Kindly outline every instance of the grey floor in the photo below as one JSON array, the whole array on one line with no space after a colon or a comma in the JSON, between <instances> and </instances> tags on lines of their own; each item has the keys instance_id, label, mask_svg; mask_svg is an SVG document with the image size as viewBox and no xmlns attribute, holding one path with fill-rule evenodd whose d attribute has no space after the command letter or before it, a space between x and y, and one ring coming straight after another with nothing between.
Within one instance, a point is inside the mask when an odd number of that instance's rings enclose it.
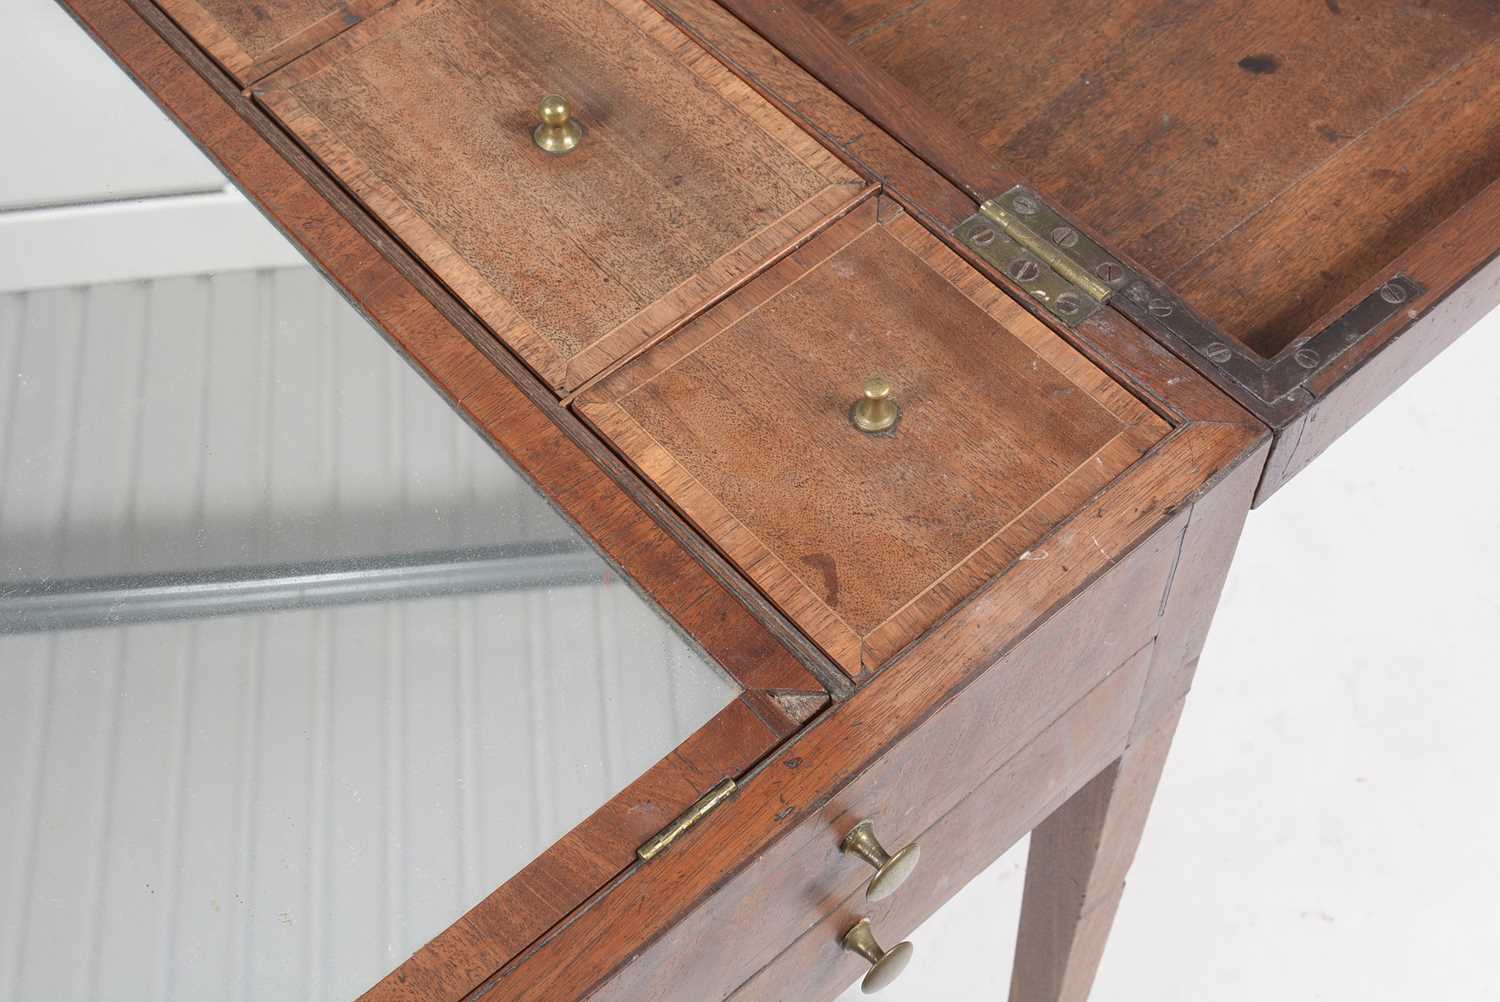
<instances>
[{"instance_id":1,"label":"grey floor","mask_svg":"<svg viewBox=\"0 0 1500 1002\"><path fill-rule=\"evenodd\" d=\"M1492 1002L1500 998L1500 740L1500 660L1493 641L1500 616L1500 394L1500 317L1497 312L1459 341L1250 518L1091 1002L1264 1002L1269 999L1377 1002ZM973 1002L1005 998L1025 860L1024 843L994 864L913 935L917 956L901 981L880 996L883 1002Z\"/></svg>"}]
</instances>

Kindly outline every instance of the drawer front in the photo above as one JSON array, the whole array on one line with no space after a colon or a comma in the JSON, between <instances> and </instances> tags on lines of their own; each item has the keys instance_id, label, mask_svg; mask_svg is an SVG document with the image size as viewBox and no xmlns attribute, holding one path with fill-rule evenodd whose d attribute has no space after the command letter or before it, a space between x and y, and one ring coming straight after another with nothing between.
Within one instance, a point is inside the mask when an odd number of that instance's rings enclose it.
<instances>
[{"instance_id":1,"label":"drawer front","mask_svg":"<svg viewBox=\"0 0 1500 1002\"><path fill-rule=\"evenodd\" d=\"M255 96L506 343L557 391L566 393L740 284L857 201L867 187L856 175L641 0L579 0L562 6L542 0L402 0L339 36L257 86ZM541 148L539 102L558 94L571 106L561 128L577 145L561 155Z\"/></svg>"},{"instance_id":2,"label":"drawer front","mask_svg":"<svg viewBox=\"0 0 1500 1002\"><path fill-rule=\"evenodd\" d=\"M1186 514L1174 518L886 751L781 838L771 844L662 935L640 949L588 997L598 1002L656 999L690 1002L725 998L863 888L874 873L865 863L840 853L840 842L859 820L870 819L879 838L891 852L917 838L1000 769L1011 763L1058 719L1082 708L1075 720L1088 721L1060 745L1067 755L1097 738L1118 755L1137 709L1150 655L1140 649L1152 643L1163 591L1174 563ZM767 772L797 771L824 754L826 720L840 718L839 732L880 728L881 722L863 719L852 700L835 708L766 766ZM705 851L704 840L733 843L735 832L723 815L711 818L651 865L689 872ZM572 987L561 991L543 974L534 979L501 980L496 998L574 998ZM942 851L924 846L917 870L886 902L897 903L922 886L927 875L948 869ZM1077 767L1059 761L1051 788L1080 785L1099 756L1084 755ZM649 905L624 893L613 910L623 917ZM789 815L806 806L793 795L783 802ZM772 777L752 777L751 785Z\"/></svg>"},{"instance_id":3,"label":"drawer front","mask_svg":"<svg viewBox=\"0 0 1500 1002\"><path fill-rule=\"evenodd\" d=\"M253 4L240 0L156 0L161 8L242 85L249 84L296 58L383 7L392 0L259 0Z\"/></svg>"},{"instance_id":4,"label":"drawer front","mask_svg":"<svg viewBox=\"0 0 1500 1002\"><path fill-rule=\"evenodd\" d=\"M1148 647L1072 708L915 839L920 849L920 864L898 891L878 902L869 902L863 888L835 903L823 906L821 919L729 997L735 1002L780 1002L791 997L808 1002L831 1000L864 973L868 962L842 948L842 935L862 918L868 918L878 942L886 949L893 947L1068 798L1118 757L1126 742L1133 712L1122 712L1121 695L1144 670L1152 649ZM924 943L918 940L914 959L901 977L904 982L922 982ZM974 986L978 994L991 986Z\"/></svg>"},{"instance_id":5,"label":"drawer front","mask_svg":"<svg viewBox=\"0 0 1500 1002\"><path fill-rule=\"evenodd\" d=\"M576 408L854 679L878 668L995 574L1030 552L1042 537L1170 431L1165 422L955 256L911 218L871 200L749 285L577 398ZM898 414L892 427L874 434L857 427L865 381L872 376L888 381Z\"/></svg>"}]
</instances>

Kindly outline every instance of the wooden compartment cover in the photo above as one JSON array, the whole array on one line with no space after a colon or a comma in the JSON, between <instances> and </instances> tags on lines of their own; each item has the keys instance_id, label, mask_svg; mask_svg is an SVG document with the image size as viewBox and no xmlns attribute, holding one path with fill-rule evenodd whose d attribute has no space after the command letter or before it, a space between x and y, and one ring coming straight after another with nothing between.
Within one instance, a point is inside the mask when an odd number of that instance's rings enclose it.
<instances>
[{"instance_id":1,"label":"wooden compartment cover","mask_svg":"<svg viewBox=\"0 0 1500 1002\"><path fill-rule=\"evenodd\" d=\"M853 678L876 669L989 579L1018 559L1047 559L1042 536L1169 433L1168 424L983 278L909 217L872 200L639 358L579 394L575 407ZM891 381L902 417L892 433L870 436L851 425L849 407L872 374Z\"/></svg>"},{"instance_id":2,"label":"wooden compartment cover","mask_svg":"<svg viewBox=\"0 0 1500 1002\"><path fill-rule=\"evenodd\" d=\"M389 4L389 0L224 0L156 0L160 7L243 86L251 83L362 20L367 15Z\"/></svg>"},{"instance_id":3,"label":"wooden compartment cover","mask_svg":"<svg viewBox=\"0 0 1500 1002\"><path fill-rule=\"evenodd\" d=\"M401 0L267 79L254 91L259 100L552 387L567 392L733 288L857 201L866 187L859 177L641 0L505 0ZM563 157L546 154L532 142L538 101L549 92L567 96L586 132L579 148Z\"/></svg>"},{"instance_id":4,"label":"wooden compartment cover","mask_svg":"<svg viewBox=\"0 0 1500 1002\"><path fill-rule=\"evenodd\" d=\"M1238 342L1268 358L1314 327L1417 239L1500 176L1500 7L1471 0L1356 0L1181 3L1177 0L1078 0L1063 6L1047 0L994 4L984 0L802 0L807 12L973 140L974 150L1017 170L1031 186L1093 228L1110 247L1138 261Z\"/></svg>"}]
</instances>

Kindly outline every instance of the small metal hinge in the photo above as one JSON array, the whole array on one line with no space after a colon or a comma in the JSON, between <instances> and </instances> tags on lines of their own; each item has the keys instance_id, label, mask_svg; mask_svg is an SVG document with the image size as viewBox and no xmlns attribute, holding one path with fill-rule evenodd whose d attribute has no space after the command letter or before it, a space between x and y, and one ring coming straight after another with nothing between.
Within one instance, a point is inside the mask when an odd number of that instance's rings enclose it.
<instances>
[{"instance_id":1,"label":"small metal hinge","mask_svg":"<svg viewBox=\"0 0 1500 1002\"><path fill-rule=\"evenodd\" d=\"M724 780L669 824L639 847L636 854L643 861L648 861L656 856L674 841L709 814L736 790L736 781L731 778Z\"/></svg>"},{"instance_id":2,"label":"small metal hinge","mask_svg":"<svg viewBox=\"0 0 1500 1002\"><path fill-rule=\"evenodd\" d=\"M1425 291L1423 285L1398 272L1328 328L1293 342L1271 359L1259 356L1198 315L1176 295L1139 274L1071 224L1028 187L1021 184L982 204L979 212L960 223L954 236L989 264L1004 273L1066 325L1076 326L1108 303L1155 336L1205 358L1252 397L1263 403L1288 406L1284 399L1368 333Z\"/></svg>"},{"instance_id":3,"label":"small metal hinge","mask_svg":"<svg viewBox=\"0 0 1500 1002\"><path fill-rule=\"evenodd\" d=\"M983 202L978 213L961 222L954 235L989 264L1007 275L1060 320L1074 326L1091 316L1131 277L1129 271L1108 252L1057 214L1034 192L1020 184L1000 196Z\"/></svg>"}]
</instances>

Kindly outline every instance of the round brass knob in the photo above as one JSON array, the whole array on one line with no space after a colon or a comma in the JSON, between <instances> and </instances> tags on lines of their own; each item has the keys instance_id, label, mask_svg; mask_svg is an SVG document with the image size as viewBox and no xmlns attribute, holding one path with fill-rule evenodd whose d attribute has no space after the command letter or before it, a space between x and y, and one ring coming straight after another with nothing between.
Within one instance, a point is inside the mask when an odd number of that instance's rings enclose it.
<instances>
[{"instance_id":1,"label":"round brass knob","mask_svg":"<svg viewBox=\"0 0 1500 1002\"><path fill-rule=\"evenodd\" d=\"M916 843L912 843L892 854L887 853L875 835L871 820L862 820L849 831L841 845L841 852L863 860L875 868L876 872L867 885L867 901L876 902L895 892L913 872L919 860L920 850Z\"/></svg>"},{"instance_id":2,"label":"round brass knob","mask_svg":"<svg viewBox=\"0 0 1500 1002\"><path fill-rule=\"evenodd\" d=\"M861 981L861 989L866 994L876 993L891 984L902 972L911 960L914 950L911 943L903 941L888 950L882 949L874 937L868 917L863 918L844 935L842 942L844 949L858 954L870 962L872 966Z\"/></svg>"},{"instance_id":3,"label":"round brass knob","mask_svg":"<svg viewBox=\"0 0 1500 1002\"><path fill-rule=\"evenodd\" d=\"M885 378L873 377L865 381L862 398L855 402L851 409L851 420L857 428L868 433L877 433L889 430L896 424L900 414L899 405L890 397L892 386Z\"/></svg>"},{"instance_id":4,"label":"round brass knob","mask_svg":"<svg viewBox=\"0 0 1500 1002\"><path fill-rule=\"evenodd\" d=\"M548 95L539 103L538 112L541 122L533 131L533 137L537 146L549 154L558 155L566 154L577 148L584 134L584 127L572 117L572 107L567 98L559 95Z\"/></svg>"}]
</instances>

